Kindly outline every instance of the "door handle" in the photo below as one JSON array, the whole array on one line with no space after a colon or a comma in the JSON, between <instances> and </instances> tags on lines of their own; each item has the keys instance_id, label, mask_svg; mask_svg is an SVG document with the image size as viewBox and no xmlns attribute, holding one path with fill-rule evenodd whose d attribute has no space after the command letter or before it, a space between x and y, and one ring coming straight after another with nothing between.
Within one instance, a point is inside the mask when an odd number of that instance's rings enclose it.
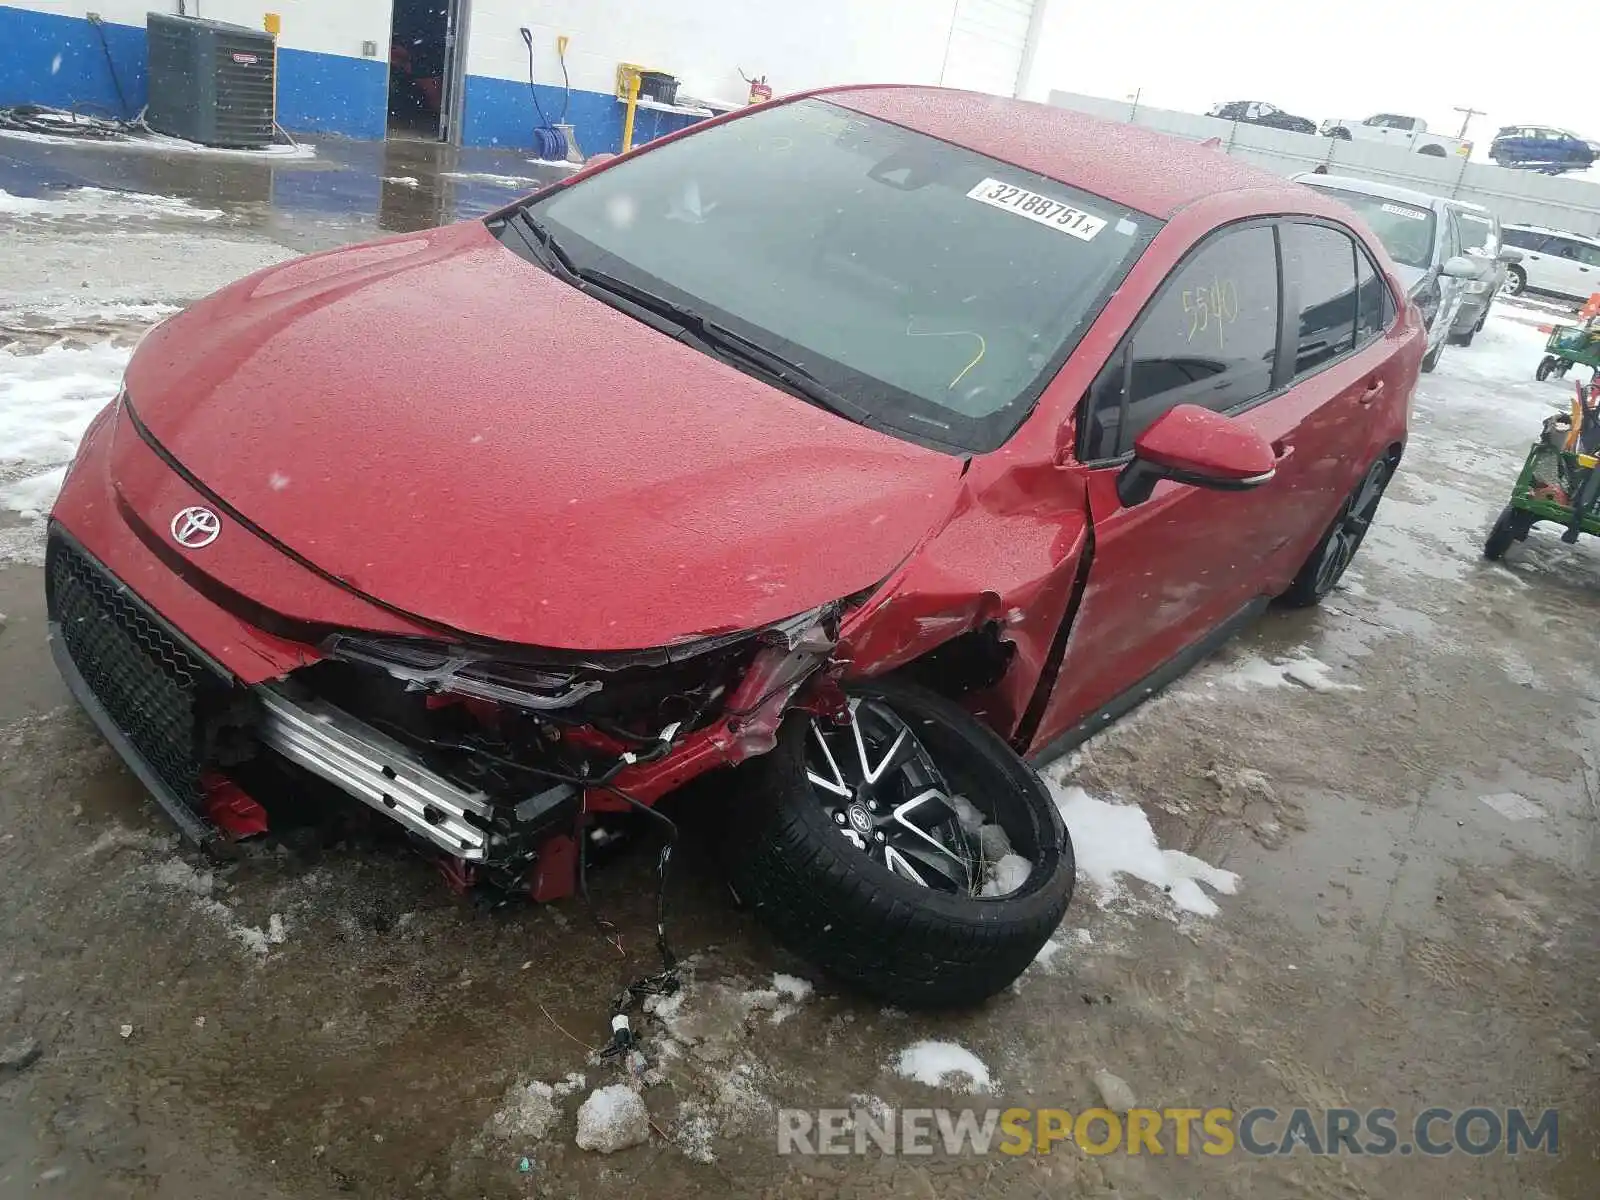
<instances>
[{"instance_id":1,"label":"door handle","mask_svg":"<svg viewBox=\"0 0 1600 1200\"><path fill-rule=\"evenodd\" d=\"M1364 406L1371 404L1381 397L1385 389L1385 382L1378 379L1368 386L1361 394L1358 402Z\"/></svg>"}]
</instances>

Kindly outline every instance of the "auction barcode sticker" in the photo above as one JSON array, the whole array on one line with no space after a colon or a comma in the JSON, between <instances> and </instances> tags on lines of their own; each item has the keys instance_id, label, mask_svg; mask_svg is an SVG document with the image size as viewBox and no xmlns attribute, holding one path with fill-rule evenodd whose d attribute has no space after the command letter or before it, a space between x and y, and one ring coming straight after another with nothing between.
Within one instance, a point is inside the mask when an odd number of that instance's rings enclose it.
<instances>
[{"instance_id":1,"label":"auction barcode sticker","mask_svg":"<svg viewBox=\"0 0 1600 1200\"><path fill-rule=\"evenodd\" d=\"M967 197L1026 218L1048 227L1086 241L1092 240L1106 225L1105 220L1043 195L987 177L967 192Z\"/></svg>"},{"instance_id":2,"label":"auction barcode sticker","mask_svg":"<svg viewBox=\"0 0 1600 1200\"><path fill-rule=\"evenodd\" d=\"M1428 216L1425 212L1415 209L1394 204L1385 203L1381 206L1383 211L1396 215L1419 221L1425 220Z\"/></svg>"}]
</instances>

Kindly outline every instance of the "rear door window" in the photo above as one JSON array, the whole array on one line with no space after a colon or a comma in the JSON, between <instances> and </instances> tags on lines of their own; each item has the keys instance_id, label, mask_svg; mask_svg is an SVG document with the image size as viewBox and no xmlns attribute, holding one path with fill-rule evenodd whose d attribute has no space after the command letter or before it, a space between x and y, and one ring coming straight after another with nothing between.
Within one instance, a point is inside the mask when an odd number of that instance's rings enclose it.
<instances>
[{"instance_id":1,"label":"rear door window","mask_svg":"<svg viewBox=\"0 0 1600 1200\"><path fill-rule=\"evenodd\" d=\"M1275 238L1270 225L1253 225L1217 233L1179 265L1141 315L1135 329L1092 386L1084 449L1085 462L1116 457L1131 451L1136 436L1175 405L1189 403L1224 412L1244 406L1272 389L1281 306Z\"/></svg>"},{"instance_id":2,"label":"rear door window","mask_svg":"<svg viewBox=\"0 0 1600 1200\"><path fill-rule=\"evenodd\" d=\"M1294 325L1297 331L1294 364L1295 377L1306 375L1354 348L1357 319L1357 291L1354 244L1346 234L1329 226L1290 222L1280 227L1285 287L1298 309Z\"/></svg>"},{"instance_id":3,"label":"rear door window","mask_svg":"<svg viewBox=\"0 0 1600 1200\"><path fill-rule=\"evenodd\" d=\"M1531 251L1536 251L1542 248L1546 240L1545 236L1531 231L1507 228L1504 232L1504 241L1506 245Z\"/></svg>"}]
</instances>

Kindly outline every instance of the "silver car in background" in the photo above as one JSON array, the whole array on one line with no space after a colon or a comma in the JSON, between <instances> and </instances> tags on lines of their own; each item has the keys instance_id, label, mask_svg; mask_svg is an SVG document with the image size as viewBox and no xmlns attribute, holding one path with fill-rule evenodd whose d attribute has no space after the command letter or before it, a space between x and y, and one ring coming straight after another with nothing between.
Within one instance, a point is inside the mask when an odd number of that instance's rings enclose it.
<instances>
[{"instance_id":1,"label":"silver car in background","mask_svg":"<svg viewBox=\"0 0 1600 1200\"><path fill-rule=\"evenodd\" d=\"M1450 201L1402 187L1342 176L1309 172L1294 176L1295 181L1325 193L1347 205L1376 235L1390 255L1410 298L1420 309L1429 336L1421 370L1429 372L1435 369L1456 321L1467 282L1479 280L1482 264L1464 254L1457 212Z\"/></svg>"},{"instance_id":2,"label":"silver car in background","mask_svg":"<svg viewBox=\"0 0 1600 1200\"><path fill-rule=\"evenodd\" d=\"M1452 200L1450 204L1456 214L1464 253L1480 263L1483 272L1478 279L1466 281L1457 315L1449 334L1450 344L1470 345L1477 332L1482 329L1493 301L1506 282L1509 265L1521 261L1523 252L1507 245L1501 223L1492 211L1471 202Z\"/></svg>"}]
</instances>

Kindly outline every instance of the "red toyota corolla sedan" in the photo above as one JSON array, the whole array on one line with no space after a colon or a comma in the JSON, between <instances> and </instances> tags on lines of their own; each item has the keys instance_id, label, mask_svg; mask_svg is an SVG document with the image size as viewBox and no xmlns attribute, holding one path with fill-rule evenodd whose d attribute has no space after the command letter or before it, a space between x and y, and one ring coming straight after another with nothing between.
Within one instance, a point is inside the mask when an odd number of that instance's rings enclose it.
<instances>
[{"instance_id":1,"label":"red toyota corolla sedan","mask_svg":"<svg viewBox=\"0 0 1600 1200\"><path fill-rule=\"evenodd\" d=\"M1360 543L1402 450L1424 334L1378 241L1339 203L1201 147L1059 109L936 89L885 86L796 95L654 142L483 219L308 257L245 278L158 327L133 356L122 393L87 433L53 514L46 580L60 670L90 714L176 821L202 843L263 830L280 795L352 797L396 822L461 885L570 895L594 836L712 768L733 767L718 822L731 883L783 939L844 980L903 1004L965 1004L997 991L1024 969L1060 920L1073 888L1072 844L1031 766L1080 740L1172 679L1273 598L1309 605L1331 589Z\"/></svg>"}]
</instances>

